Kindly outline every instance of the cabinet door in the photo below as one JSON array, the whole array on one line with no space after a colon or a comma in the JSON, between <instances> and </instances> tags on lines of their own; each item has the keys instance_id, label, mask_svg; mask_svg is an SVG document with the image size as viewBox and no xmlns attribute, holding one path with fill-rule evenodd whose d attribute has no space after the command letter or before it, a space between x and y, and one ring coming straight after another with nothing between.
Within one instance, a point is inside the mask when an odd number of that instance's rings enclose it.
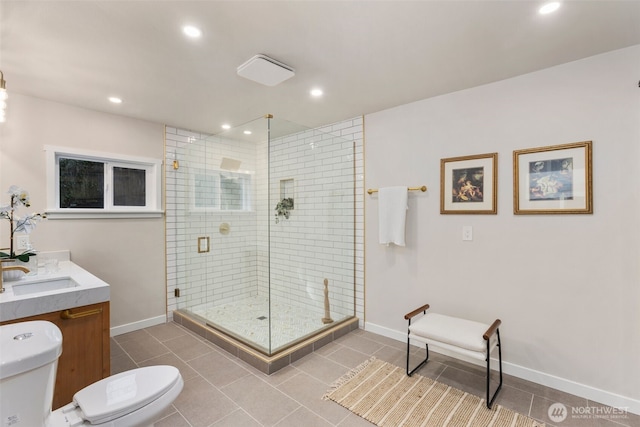
<instances>
[{"instance_id":1,"label":"cabinet door","mask_svg":"<svg viewBox=\"0 0 640 427\"><path fill-rule=\"evenodd\" d=\"M63 339L63 352L58 364L53 406L54 409L71 402L74 394L83 388L109 375L109 355L107 351L106 364L106 373L104 356L105 350L109 348L109 338L108 305L102 304L95 304L63 311L59 313L56 323L62 331ZM106 348L103 337L105 328L107 332ZM105 309L107 314L105 321Z\"/></svg>"},{"instance_id":2,"label":"cabinet door","mask_svg":"<svg viewBox=\"0 0 640 427\"><path fill-rule=\"evenodd\" d=\"M110 375L109 322L109 302L86 306L19 319L7 323L12 323L33 320L44 320L52 322L60 328L63 338L63 345L62 354L58 361L56 380L53 403L52 407L54 410L71 402L74 394L83 388Z\"/></svg>"}]
</instances>

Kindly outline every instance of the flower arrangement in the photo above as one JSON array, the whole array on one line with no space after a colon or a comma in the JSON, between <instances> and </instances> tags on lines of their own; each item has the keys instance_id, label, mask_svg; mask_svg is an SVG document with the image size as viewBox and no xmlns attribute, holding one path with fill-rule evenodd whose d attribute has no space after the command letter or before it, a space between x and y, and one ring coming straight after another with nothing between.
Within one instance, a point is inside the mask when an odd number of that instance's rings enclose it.
<instances>
[{"instance_id":1,"label":"flower arrangement","mask_svg":"<svg viewBox=\"0 0 640 427\"><path fill-rule=\"evenodd\" d=\"M283 198L275 207L276 212L275 216L276 224L280 221L280 217L284 216L287 220L290 215L290 211L294 206L294 202L293 198Z\"/></svg>"},{"instance_id":2,"label":"flower arrangement","mask_svg":"<svg viewBox=\"0 0 640 427\"><path fill-rule=\"evenodd\" d=\"M35 229L36 223L39 220L47 216L43 214L35 213L20 217L15 214L16 209L21 206L30 207L30 200L28 192L12 184L8 191L10 198L10 204L5 206L0 206L0 218L9 220L10 226L10 247L8 253L0 252L0 258L4 258L17 259L23 262L28 262L30 257L37 254L32 249L28 249L17 255L14 250L14 234L20 232L28 234Z\"/></svg>"}]
</instances>

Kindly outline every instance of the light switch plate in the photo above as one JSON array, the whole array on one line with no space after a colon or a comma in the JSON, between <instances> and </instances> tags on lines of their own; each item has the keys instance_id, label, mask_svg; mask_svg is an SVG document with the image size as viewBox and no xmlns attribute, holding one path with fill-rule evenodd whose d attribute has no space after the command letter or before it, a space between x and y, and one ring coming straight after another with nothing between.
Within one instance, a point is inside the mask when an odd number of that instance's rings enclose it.
<instances>
[{"instance_id":1,"label":"light switch plate","mask_svg":"<svg viewBox=\"0 0 640 427\"><path fill-rule=\"evenodd\" d=\"M473 239L473 231L472 226L463 226L462 233L462 240L465 241L472 241Z\"/></svg>"}]
</instances>

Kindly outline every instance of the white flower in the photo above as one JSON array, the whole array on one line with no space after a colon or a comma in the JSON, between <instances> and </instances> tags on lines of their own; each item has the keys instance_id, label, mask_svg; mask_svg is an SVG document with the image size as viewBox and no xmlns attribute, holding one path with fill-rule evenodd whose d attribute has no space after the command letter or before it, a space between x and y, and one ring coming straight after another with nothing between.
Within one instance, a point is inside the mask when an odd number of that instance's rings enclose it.
<instances>
[{"instance_id":1,"label":"white flower","mask_svg":"<svg viewBox=\"0 0 640 427\"><path fill-rule=\"evenodd\" d=\"M9 219L10 211L12 210L10 205L6 205L4 206L0 206L0 218L4 218Z\"/></svg>"},{"instance_id":2,"label":"white flower","mask_svg":"<svg viewBox=\"0 0 640 427\"><path fill-rule=\"evenodd\" d=\"M14 205L23 205L26 207L30 207L30 199L28 191L22 189L15 185L12 185L9 189L8 193L11 195L14 203Z\"/></svg>"},{"instance_id":3,"label":"white flower","mask_svg":"<svg viewBox=\"0 0 640 427\"><path fill-rule=\"evenodd\" d=\"M42 214L34 213L23 218L14 218L16 225L14 232L23 232L27 234L31 233L35 229L36 225L36 221L42 218Z\"/></svg>"},{"instance_id":4,"label":"white flower","mask_svg":"<svg viewBox=\"0 0 640 427\"><path fill-rule=\"evenodd\" d=\"M35 229L37 221L41 219L46 218L46 214L33 213L20 218L15 213L16 208L21 206L30 207L30 198L28 192L13 184L9 189L8 193L10 196L10 204L5 206L0 206L0 219L5 219L9 220L10 228L10 247L9 253L0 252L0 257L5 258L17 258L25 262L29 260L29 257L35 255L34 250L28 250L17 256L14 251L14 233L21 232L28 234Z\"/></svg>"}]
</instances>

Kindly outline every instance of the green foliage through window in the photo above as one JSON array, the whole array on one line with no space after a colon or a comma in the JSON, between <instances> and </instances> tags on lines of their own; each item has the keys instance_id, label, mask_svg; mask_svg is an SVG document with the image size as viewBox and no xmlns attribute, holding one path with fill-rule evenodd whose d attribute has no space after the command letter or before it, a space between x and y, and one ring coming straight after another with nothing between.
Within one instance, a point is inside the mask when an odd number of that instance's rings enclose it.
<instances>
[{"instance_id":1,"label":"green foliage through window","mask_svg":"<svg viewBox=\"0 0 640 427\"><path fill-rule=\"evenodd\" d=\"M60 208L104 208L104 184L105 166L103 162L98 162L64 158L60 158L59 168L60 204Z\"/></svg>"}]
</instances>

